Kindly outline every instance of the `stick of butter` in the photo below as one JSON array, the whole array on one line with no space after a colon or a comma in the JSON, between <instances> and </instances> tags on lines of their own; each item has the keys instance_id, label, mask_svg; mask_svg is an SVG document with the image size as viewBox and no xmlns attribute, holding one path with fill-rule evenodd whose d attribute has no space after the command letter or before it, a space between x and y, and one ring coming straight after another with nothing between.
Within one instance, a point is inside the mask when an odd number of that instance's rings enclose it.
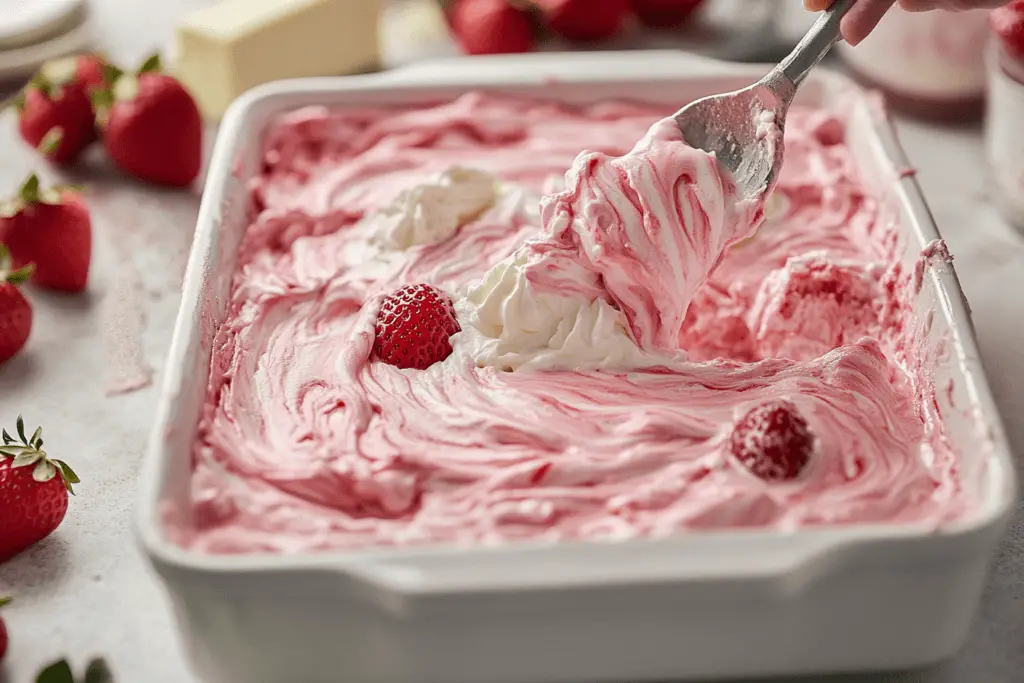
<instances>
[{"instance_id":1,"label":"stick of butter","mask_svg":"<svg viewBox=\"0 0 1024 683\"><path fill-rule=\"evenodd\" d=\"M177 55L173 71L191 92L206 117L217 120L237 96L254 86L284 78L344 75L368 70L376 66L378 59L378 24L382 0L224 0L219 3L190 13L178 26L176 32Z\"/></svg>"}]
</instances>

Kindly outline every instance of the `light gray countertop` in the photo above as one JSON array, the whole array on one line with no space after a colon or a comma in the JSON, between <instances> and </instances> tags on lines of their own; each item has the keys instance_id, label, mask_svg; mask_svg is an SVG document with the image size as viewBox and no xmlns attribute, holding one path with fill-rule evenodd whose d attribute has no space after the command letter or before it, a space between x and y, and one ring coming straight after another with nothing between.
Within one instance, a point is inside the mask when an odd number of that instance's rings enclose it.
<instances>
[{"instance_id":1,"label":"light gray countertop","mask_svg":"<svg viewBox=\"0 0 1024 683\"><path fill-rule=\"evenodd\" d=\"M159 380L178 303L178 291L198 204L198 194L148 189L121 179L101 167L89 175L95 229L94 272L87 295L69 297L30 292L37 316L30 344L20 356L0 368L0 422L9 426L20 411L30 423L44 422L48 449L73 463L84 482L59 533L0 568L0 594L13 594L17 601L3 612L12 637L2 681L28 683L40 666L66 654L81 667L92 654L107 657L121 683L188 683L194 680L187 672L165 595L135 546L132 530L136 475L154 410L154 387L108 398L105 393L113 358L126 353L110 330L143 323L141 352ZM955 259L955 265L971 305L984 359L1015 451L1024 453L1024 323L1020 292L1024 291L1024 239L1000 218L989 202L980 130L937 127L900 120L900 134ZM997 553L972 638L956 659L923 672L807 679L805 683L1018 683L1024 675L1024 510L1019 504L1007 536ZM129 1L94 0L94 23L100 43L114 58L135 60L160 43L181 11L207 3L202 0ZM11 193L30 168L53 177L20 143L8 114L0 123L0 194ZM124 315L135 307L144 311L144 319Z\"/></svg>"}]
</instances>

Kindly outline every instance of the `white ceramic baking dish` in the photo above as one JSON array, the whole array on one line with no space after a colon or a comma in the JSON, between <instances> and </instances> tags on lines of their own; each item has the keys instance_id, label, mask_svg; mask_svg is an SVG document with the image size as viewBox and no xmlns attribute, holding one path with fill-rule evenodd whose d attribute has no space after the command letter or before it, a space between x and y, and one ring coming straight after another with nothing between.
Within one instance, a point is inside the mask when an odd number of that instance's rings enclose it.
<instances>
[{"instance_id":1,"label":"white ceramic baking dish","mask_svg":"<svg viewBox=\"0 0 1024 683\"><path fill-rule=\"evenodd\" d=\"M951 267L929 270L920 305L935 308L933 336L950 341L949 362L938 369L938 382L953 379L952 403L941 407L963 453L965 481L976 482L980 507L974 516L939 532L913 527L873 525L787 533L734 531L683 535L665 540L472 548L381 549L296 556L201 556L172 545L162 530L161 515L169 506L186 515L191 447L205 390L212 334L226 307L230 277L248 206L245 181L256 172L260 133L273 115L308 104L351 105L437 101L477 87L581 103L617 96L675 104L748 83L765 69L703 61L672 52L490 58L417 67L377 76L283 82L264 86L242 97L225 116L209 172L143 480L138 530L146 552L167 585L194 666L205 679L219 683L527 683L683 680L909 667L949 656L969 631L992 551L1002 532L1016 487L1005 437L982 370L965 301ZM867 181L902 216L908 263L938 234L908 165L885 116L866 96L853 104L851 138ZM849 82L823 72L814 74L800 93L804 103L829 103Z\"/></svg>"}]
</instances>

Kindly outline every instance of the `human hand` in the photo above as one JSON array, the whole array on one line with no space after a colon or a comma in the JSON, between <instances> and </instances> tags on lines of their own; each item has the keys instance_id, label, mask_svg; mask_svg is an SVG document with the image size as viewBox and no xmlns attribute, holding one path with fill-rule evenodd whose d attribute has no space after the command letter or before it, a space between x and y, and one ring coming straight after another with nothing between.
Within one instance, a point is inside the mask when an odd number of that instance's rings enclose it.
<instances>
[{"instance_id":1,"label":"human hand","mask_svg":"<svg viewBox=\"0 0 1024 683\"><path fill-rule=\"evenodd\" d=\"M842 25L843 36L847 43L855 45L863 40L877 25L884 15L893 5L898 4L902 9L912 12L921 12L934 10L961 11L982 8L994 8L1006 4L1007 0L859 0L844 18ZM805 7L812 11L822 11L832 5L835 0L804 0Z\"/></svg>"}]
</instances>

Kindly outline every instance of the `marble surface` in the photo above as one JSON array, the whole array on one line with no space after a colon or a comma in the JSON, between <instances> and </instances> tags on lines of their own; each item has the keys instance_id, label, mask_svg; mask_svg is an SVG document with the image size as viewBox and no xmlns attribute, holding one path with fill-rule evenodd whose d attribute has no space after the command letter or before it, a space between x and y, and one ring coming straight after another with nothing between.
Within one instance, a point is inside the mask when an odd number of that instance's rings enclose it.
<instances>
[{"instance_id":1,"label":"marble surface","mask_svg":"<svg viewBox=\"0 0 1024 683\"><path fill-rule=\"evenodd\" d=\"M92 655L106 656L121 683L189 683L195 680L188 672L164 594L135 545L132 530L136 475L154 408L154 387L108 397L107 389L121 380L124 337L111 333L141 326L133 339L159 382L177 306L178 291L198 204L198 193L167 192L143 187L119 177L96 157L78 179L89 178L95 225L94 272L87 295L68 297L29 291L36 313L33 335L25 352L0 368L0 422L8 426L21 411L30 423L44 422L48 449L74 464L83 480L65 523L53 537L0 568L0 594L13 594L17 600L3 612L11 633L11 647L0 680L15 683L30 682L41 665L66 655L80 666ZM971 304L984 358L1015 451L1024 454L1024 325L1019 292L1024 291L1024 239L999 217L989 201L979 129L951 129L900 120L900 135L916 167L937 221L954 254L956 268ZM1007 536L994 559L991 575L971 639L957 658L924 671L805 679L804 683L1017 683L1024 668L1024 509L1019 504ZM116 59L134 61L163 42L176 16L204 0L168 0L158 3L118 0L93 0L97 42ZM0 193L10 193L30 168L56 177L17 141L9 113L0 119ZM126 317L123 312L137 308L143 315Z\"/></svg>"}]
</instances>

